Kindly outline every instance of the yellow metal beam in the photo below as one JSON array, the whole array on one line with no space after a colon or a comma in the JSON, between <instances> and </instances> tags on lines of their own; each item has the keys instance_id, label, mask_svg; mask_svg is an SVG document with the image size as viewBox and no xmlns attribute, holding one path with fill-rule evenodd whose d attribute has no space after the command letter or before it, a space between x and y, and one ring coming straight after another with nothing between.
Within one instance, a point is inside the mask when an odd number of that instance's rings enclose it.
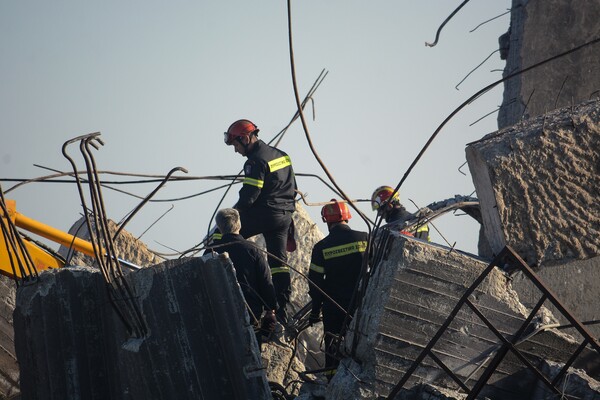
<instances>
[{"instance_id":1,"label":"yellow metal beam","mask_svg":"<svg viewBox=\"0 0 600 400\"><path fill-rule=\"evenodd\" d=\"M13 200L6 200L8 216L17 227L38 235L67 247L72 248L94 258L94 249L92 243L76 237L23 215L16 211L16 202ZM51 268L60 268L64 266L63 261L44 250L30 241L23 239L25 246L29 253L37 270L43 270ZM16 268L16 277L22 278L20 270L19 272L16 256L22 261L24 256L19 249L17 256L12 249L11 251L12 246L8 246L2 234L0 234L0 273L11 277L15 276L12 265ZM0 210L0 217L6 218L1 208Z\"/></svg>"}]
</instances>

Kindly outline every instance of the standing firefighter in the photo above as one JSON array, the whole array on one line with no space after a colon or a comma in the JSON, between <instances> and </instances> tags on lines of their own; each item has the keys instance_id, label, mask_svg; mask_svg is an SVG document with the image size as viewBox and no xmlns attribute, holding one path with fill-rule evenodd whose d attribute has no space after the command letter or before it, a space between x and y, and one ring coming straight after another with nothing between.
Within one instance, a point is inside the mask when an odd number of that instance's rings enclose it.
<instances>
[{"instance_id":1,"label":"standing firefighter","mask_svg":"<svg viewBox=\"0 0 600 400\"><path fill-rule=\"evenodd\" d=\"M371 198L372 209L382 216L387 223L398 221L403 221L415 217L411 213L406 210L404 206L400 203L398 191L394 195L394 189L389 186L381 186L374 191ZM408 232L402 231L423 240L430 241L429 234L429 228L427 224L417 226L416 231L412 232Z\"/></svg>"},{"instance_id":2,"label":"standing firefighter","mask_svg":"<svg viewBox=\"0 0 600 400\"><path fill-rule=\"evenodd\" d=\"M224 134L225 144L234 146L235 152L245 157L243 186L239 192L239 199L234 207L239 211L242 227L240 234L245 238L260 234L264 236L268 253L272 255L268 259L279 307L277 316L284 325L287 321L286 306L289 302L291 291L290 271L287 265L287 255L286 248L288 233L295 207L294 198L297 187L290 157L284 152L265 143L257 137L259 130L255 124L248 120L242 119L233 123Z\"/></svg>"},{"instance_id":3,"label":"standing firefighter","mask_svg":"<svg viewBox=\"0 0 600 400\"><path fill-rule=\"evenodd\" d=\"M317 243L313 249L309 274L309 278L312 283L309 288L309 294L312 300L312 310L310 316L311 323L318 321L322 309L325 336L326 358L326 368L332 368L327 377L331 379L339 362L334 356L335 350L332 345L334 339L333 335L339 335L343 328L344 321L349 322L349 318L318 289L318 287L352 316L351 302L360 274L363 256L367 247L367 233L353 230L347 223L351 216L348 206L344 203L332 199L333 204L327 204L321 209L322 220L327 223L329 235Z\"/></svg>"}]
</instances>

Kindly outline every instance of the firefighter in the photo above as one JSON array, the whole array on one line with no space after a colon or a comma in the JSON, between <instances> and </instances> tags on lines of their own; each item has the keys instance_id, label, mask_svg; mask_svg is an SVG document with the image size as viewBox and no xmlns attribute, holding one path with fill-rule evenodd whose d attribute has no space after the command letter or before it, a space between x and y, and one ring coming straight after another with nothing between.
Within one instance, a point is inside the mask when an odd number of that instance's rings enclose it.
<instances>
[{"instance_id":1,"label":"firefighter","mask_svg":"<svg viewBox=\"0 0 600 400\"><path fill-rule=\"evenodd\" d=\"M264 235L267 250L273 257L269 256L268 260L279 306L277 316L281 323L285 325L287 321L286 307L290 300L291 290L290 270L288 265L286 248L290 226L292 222L292 214L295 210L295 192L297 187L290 157L285 152L268 145L258 138L259 128L252 122L242 118L231 124L224 135L225 143L234 147L235 152L245 157L243 186L239 192L239 199L234 207L239 211L242 228L240 233L245 239L260 233Z\"/></svg>"},{"instance_id":2,"label":"firefighter","mask_svg":"<svg viewBox=\"0 0 600 400\"><path fill-rule=\"evenodd\" d=\"M318 290L314 285L319 288L351 315L351 300L359 279L363 256L367 247L367 233L358 231L352 230L348 224L351 214L347 204L332 199L332 203L325 205L321 211L322 220L327 223L329 234L313 247L310 267L308 276L310 281L309 294L312 300L312 310L309 316L309 320L311 324L318 322L322 310L325 336L326 360L326 368L332 368L326 373L328 380L332 377L339 362L334 356L335 350L332 346L334 335L339 335L343 328L344 321L349 322L350 318Z\"/></svg>"},{"instance_id":3,"label":"firefighter","mask_svg":"<svg viewBox=\"0 0 600 400\"><path fill-rule=\"evenodd\" d=\"M414 215L407 211L404 206L400 203L398 192L394 193L394 189L389 186L379 186L373 193L371 199L371 203L373 211L377 211L378 215L381 215L387 223L398 221L404 221L408 219L414 218ZM418 226L415 232L410 233L403 231L402 232L423 240L430 241L429 232L429 228L427 224L423 224Z\"/></svg>"},{"instance_id":4,"label":"firefighter","mask_svg":"<svg viewBox=\"0 0 600 400\"><path fill-rule=\"evenodd\" d=\"M227 252L234 265L237 280L240 286L255 328L256 336L260 348L262 341L262 335L266 336L275 330L277 302L269 268L264 254L252 243L244 238L239 234L241 226L238 210L231 208L227 208L218 211L215 217L216 224L222 235L219 241L219 246L213 249L218 253Z\"/></svg>"}]
</instances>

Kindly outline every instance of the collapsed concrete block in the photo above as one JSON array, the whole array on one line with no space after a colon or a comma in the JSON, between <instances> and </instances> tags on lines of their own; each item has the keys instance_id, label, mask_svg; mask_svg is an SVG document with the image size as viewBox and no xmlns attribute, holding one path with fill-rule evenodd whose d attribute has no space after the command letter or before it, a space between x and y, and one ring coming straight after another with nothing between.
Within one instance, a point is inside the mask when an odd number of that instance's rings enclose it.
<instances>
[{"instance_id":1,"label":"collapsed concrete block","mask_svg":"<svg viewBox=\"0 0 600 400\"><path fill-rule=\"evenodd\" d=\"M319 347L319 340L321 333L322 326L313 326L302 332L298 338L299 343L294 354L292 354L292 343L288 343L290 338L282 334L276 341L264 344L262 356L266 369L268 380L285 385L299 379L298 372L306 368L311 369L323 368L324 357ZM324 235L310 217L301 204L297 203L293 218L295 225L295 237L297 244L297 250L288 254L288 262L295 270L291 271L292 279L292 306L289 311L290 316L297 311L310 300L308 296L308 285L306 279L301 274L308 274L312 248ZM146 266L153 265L156 261L155 255L147 249L146 245L124 229L115 242L119 258L140 266ZM77 252L73 252L64 246L60 246L59 253L69 260L69 265L83 265L97 268L97 262L92 258ZM86 240L91 239L83 217L70 228L69 233ZM13 354L13 369L0 370L2 374L12 373L13 384L8 384L13 392L18 392L18 365ZM10 334L12 340L12 314L14 307L14 288L11 295L7 297L13 304L6 316L10 316L10 325L7 330ZM117 226L113 221L109 220L108 225L111 235L116 232ZM251 239L256 241L261 247L265 247L262 235L258 235ZM277 342L284 342L280 346ZM126 273L131 272L127 268ZM291 362L291 368L287 367Z\"/></svg>"},{"instance_id":2,"label":"collapsed concrete block","mask_svg":"<svg viewBox=\"0 0 600 400\"><path fill-rule=\"evenodd\" d=\"M136 238L129 232L125 230L121 230L114 243L118 258L138 266L143 267L154 265L160 262L159 258L147 248L146 244ZM93 266L98 268L98 264L94 258L73 250L62 244L59 248L58 253L67 260L67 265L86 266ZM75 222L69 230L69 234L85 240L90 241L91 236L87 226L85 217L81 217L78 221ZM113 220L107 220L109 234L113 237L119 227Z\"/></svg>"},{"instance_id":3,"label":"collapsed concrete block","mask_svg":"<svg viewBox=\"0 0 600 400\"><path fill-rule=\"evenodd\" d=\"M392 233L392 242L383 260L376 265L361 306L347 333L344 350L350 356L343 360L327 390L327 399L351 398L356 399L370 399L388 395L438 331L461 297L488 265L480 260L444 248ZM464 381L472 384L479 378L487 363L499 349L501 341L469 307L463 305L456 317L434 347L434 353L450 370ZM502 334L509 341L524 322L527 312L510 286L508 276L496 268L468 298ZM496 398L528 399L532 384L537 380L515 356L509 355L502 361L481 393ZM521 341L518 346L534 364L546 357L564 362L579 344L570 338L552 331L543 330L543 334L539 334ZM457 384L429 357L425 357L403 389L410 392L423 383L456 390Z\"/></svg>"},{"instance_id":4,"label":"collapsed concrete block","mask_svg":"<svg viewBox=\"0 0 600 400\"><path fill-rule=\"evenodd\" d=\"M269 399L270 395L253 331L244 308L243 298L229 258L207 256L203 258L175 260L129 273L126 277L150 332L144 338L130 338L109 300L102 275L98 270L85 267L64 268L41 273L39 283L18 288L15 314L16 350L21 370L22 399L139 399L162 398L193 399Z\"/></svg>"},{"instance_id":5,"label":"collapsed concrete block","mask_svg":"<svg viewBox=\"0 0 600 400\"><path fill-rule=\"evenodd\" d=\"M467 147L466 156L480 203L485 234L493 250L496 254L507 244L516 250L530 265L577 259L587 259L600 255L600 214L598 204L600 194L600 101L590 101L577 106L560 109L489 135Z\"/></svg>"}]
</instances>

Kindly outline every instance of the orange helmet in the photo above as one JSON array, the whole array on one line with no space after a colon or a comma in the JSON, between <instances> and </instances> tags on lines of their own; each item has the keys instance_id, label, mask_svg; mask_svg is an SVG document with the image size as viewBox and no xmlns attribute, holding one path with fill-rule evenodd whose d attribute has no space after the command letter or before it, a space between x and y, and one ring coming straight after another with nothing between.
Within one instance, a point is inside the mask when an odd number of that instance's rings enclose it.
<instances>
[{"instance_id":1,"label":"orange helmet","mask_svg":"<svg viewBox=\"0 0 600 400\"><path fill-rule=\"evenodd\" d=\"M351 219L351 214L349 209L346 203L340 202L335 199L331 199L331 202L335 202L332 204L327 204L322 208L321 213L322 218L323 222L331 223L343 221Z\"/></svg>"},{"instance_id":2,"label":"orange helmet","mask_svg":"<svg viewBox=\"0 0 600 400\"><path fill-rule=\"evenodd\" d=\"M231 145L233 140L236 138L245 136L249 137L253 134L258 134L259 130L256 125L252 122L246 119L240 119L231 124L227 131L224 134L224 140L227 145Z\"/></svg>"},{"instance_id":3,"label":"orange helmet","mask_svg":"<svg viewBox=\"0 0 600 400\"><path fill-rule=\"evenodd\" d=\"M371 204L374 211L379 209L384 202L389 200L389 204L395 204L399 203L399 192L396 192L392 198L392 194L394 193L394 188L387 186L379 186L373 193L371 199Z\"/></svg>"}]
</instances>

